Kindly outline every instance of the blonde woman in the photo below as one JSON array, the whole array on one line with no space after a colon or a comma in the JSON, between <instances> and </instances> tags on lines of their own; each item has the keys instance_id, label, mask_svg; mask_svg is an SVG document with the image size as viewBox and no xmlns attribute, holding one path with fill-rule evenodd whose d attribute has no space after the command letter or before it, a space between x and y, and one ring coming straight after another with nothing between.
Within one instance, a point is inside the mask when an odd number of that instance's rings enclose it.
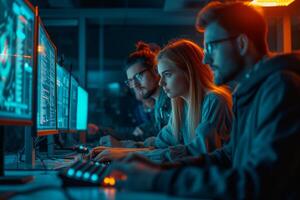
<instances>
[{"instance_id":1,"label":"blonde woman","mask_svg":"<svg viewBox=\"0 0 300 200\"><path fill-rule=\"evenodd\" d=\"M212 151L217 148L221 147L223 142L227 140L231 127L232 115L231 110L232 104L231 95L229 91L226 87L216 86L213 81L213 73L208 65L202 64L203 56L203 51L199 46L191 41L185 39L181 39L170 43L160 51L157 57L157 65L160 78L159 84L171 100L172 104L171 116L169 122L160 132L155 140L155 150L140 153L153 160L162 161L171 161L188 156L195 156ZM97 156L101 160L108 160L112 158L118 158L126 156L119 154L114 157L112 152L104 152Z\"/></svg>"}]
</instances>

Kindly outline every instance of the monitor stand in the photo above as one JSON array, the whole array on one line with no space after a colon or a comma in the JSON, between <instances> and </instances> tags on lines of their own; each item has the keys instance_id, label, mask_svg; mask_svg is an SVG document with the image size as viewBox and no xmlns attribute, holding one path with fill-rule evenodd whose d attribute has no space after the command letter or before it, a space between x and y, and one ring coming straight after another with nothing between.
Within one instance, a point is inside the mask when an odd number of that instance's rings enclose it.
<instances>
[{"instance_id":1,"label":"monitor stand","mask_svg":"<svg viewBox=\"0 0 300 200\"><path fill-rule=\"evenodd\" d=\"M24 139L25 145L25 164L27 167L27 168L31 169L35 168L35 150L33 142L32 133L33 135L32 131L33 131L31 127L25 127L25 141Z\"/></svg>"},{"instance_id":2,"label":"monitor stand","mask_svg":"<svg viewBox=\"0 0 300 200\"><path fill-rule=\"evenodd\" d=\"M54 148L55 144L54 135L48 135L47 138L47 153L48 157L52 158L54 155Z\"/></svg>"},{"instance_id":3,"label":"monitor stand","mask_svg":"<svg viewBox=\"0 0 300 200\"><path fill-rule=\"evenodd\" d=\"M5 152L4 154L5 148L4 149L5 141L4 143L5 135L5 128L4 126L0 126L0 185L20 184L23 184L29 182L33 180L33 176L5 176L4 169L5 165L4 158ZM30 137L31 139L31 136Z\"/></svg>"}]
</instances>

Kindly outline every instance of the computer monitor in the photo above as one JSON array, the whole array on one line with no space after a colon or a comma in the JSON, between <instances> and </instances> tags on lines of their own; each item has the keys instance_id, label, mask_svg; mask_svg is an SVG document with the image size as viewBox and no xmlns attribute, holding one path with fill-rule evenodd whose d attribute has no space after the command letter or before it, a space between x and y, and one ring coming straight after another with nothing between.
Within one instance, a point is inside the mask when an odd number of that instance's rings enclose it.
<instances>
[{"instance_id":1,"label":"computer monitor","mask_svg":"<svg viewBox=\"0 0 300 200\"><path fill-rule=\"evenodd\" d=\"M53 134L58 133L57 129L57 125L56 98L56 48L52 42L40 18L39 17L38 24L38 31L37 64L37 135L39 136Z\"/></svg>"},{"instance_id":2,"label":"computer monitor","mask_svg":"<svg viewBox=\"0 0 300 200\"><path fill-rule=\"evenodd\" d=\"M77 110L78 92L78 83L73 76L71 76L70 83L70 95L69 112L69 131L72 132L76 132L77 128Z\"/></svg>"},{"instance_id":3,"label":"computer monitor","mask_svg":"<svg viewBox=\"0 0 300 200\"><path fill-rule=\"evenodd\" d=\"M0 125L33 125L33 103L33 83L35 59L35 44L36 22L36 13L34 7L29 2L21 0L0 0ZM33 176L4 176L4 147L5 141L4 134L5 130L4 126L0 126L0 184L23 183L32 180Z\"/></svg>"},{"instance_id":4,"label":"computer monitor","mask_svg":"<svg viewBox=\"0 0 300 200\"><path fill-rule=\"evenodd\" d=\"M83 88L79 86L78 88L78 92L77 109L76 127L77 132L78 131L83 131L87 130L87 126L88 112L88 95L87 91L83 89Z\"/></svg>"},{"instance_id":5,"label":"computer monitor","mask_svg":"<svg viewBox=\"0 0 300 200\"><path fill-rule=\"evenodd\" d=\"M61 66L57 64L57 112L57 128L60 130L68 130L69 124L69 91L70 77L70 73L62 67Z\"/></svg>"},{"instance_id":6,"label":"computer monitor","mask_svg":"<svg viewBox=\"0 0 300 200\"><path fill-rule=\"evenodd\" d=\"M21 0L0 0L0 77L0 124L5 125L32 125L32 103L33 81L34 49L35 19L35 12L33 7L25 1Z\"/></svg>"}]
</instances>

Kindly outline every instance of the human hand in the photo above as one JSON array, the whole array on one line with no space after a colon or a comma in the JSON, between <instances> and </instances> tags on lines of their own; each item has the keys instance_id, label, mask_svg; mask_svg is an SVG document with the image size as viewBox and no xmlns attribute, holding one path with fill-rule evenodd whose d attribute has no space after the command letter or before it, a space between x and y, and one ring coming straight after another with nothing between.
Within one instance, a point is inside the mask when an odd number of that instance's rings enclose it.
<instances>
[{"instance_id":1,"label":"human hand","mask_svg":"<svg viewBox=\"0 0 300 200\"><path fill-rule=\"evenodd\" d=\"M117 162L113 162L107 169L105 172L105 177L111 177L116 181L116 185L115 186L120 189L125 189L137 191L151 191L153 183L154 177L155 179L156 174L160 172L160 170L144 165L140 163L131 163Z\"/></svg>"},{"instance_id":2,"label":"human hand","mask_svg":"<svg viewBox=\"0 0 300 200\"><path fill-rule=\"evenodd\" d=\"M101 162L105 162L114 160L121 159L125 157L132 152L127 151L123 151L119 149L115 149L111 148L110 149L106 149L97 154L93 159L95 161Z\"/></svg>"},{"instance_id":3,"label":"human hand","mask_svg":"<svg viewBox=\"0 0 300 200\"><path fill-rule=\"evenodd\" d=\"M92 123L89 123L88 126L88 134L92 135L96 134L99 130L99 127L96 125Z\"/></svg>"},{"instance_id":4,"label":"human hand","mask_svg":"<svg viewBox=\"0 0 300 200\"><path fill-rule=\"evenodd\" d=\"M112 147L122 147L122 143L118 140L112 136L110 135L105 136L101 137L99 141L99 145L103 146Z\"/></svg>"}]
</instances>

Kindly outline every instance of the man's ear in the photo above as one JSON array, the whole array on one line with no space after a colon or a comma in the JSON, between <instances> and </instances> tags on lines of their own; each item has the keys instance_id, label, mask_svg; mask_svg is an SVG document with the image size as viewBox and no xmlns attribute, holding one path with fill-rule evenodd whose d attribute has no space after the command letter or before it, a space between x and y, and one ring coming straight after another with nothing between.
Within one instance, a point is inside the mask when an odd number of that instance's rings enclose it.
<instances>
[{"instance_id":1,"label":"man's ear","mask_svg":"<svg viewBox=\"0 0 300 200\"><path fill-rule=\"evenodd\" d=\"M249 49L249 44L250 46L249 42L250 42L248 37L244 34L240 34L237 38L237 40L236 38L238 50L241 56L243 56L247 53Z\"/></svg>"}]
</instances>

